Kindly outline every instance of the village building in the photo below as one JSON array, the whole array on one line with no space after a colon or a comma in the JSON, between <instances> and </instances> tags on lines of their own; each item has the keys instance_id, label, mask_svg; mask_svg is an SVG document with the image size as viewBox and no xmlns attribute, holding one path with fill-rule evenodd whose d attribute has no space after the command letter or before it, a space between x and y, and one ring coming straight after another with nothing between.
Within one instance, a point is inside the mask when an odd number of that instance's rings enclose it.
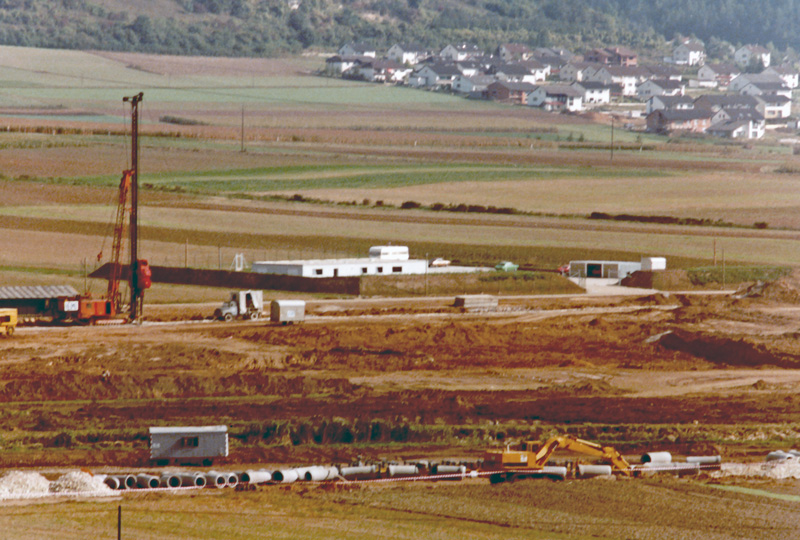
<instances>
[{"instance_id":1,"label":"village building","mask_svg":"<svg viewBox=\"0 0 800 540\"><path fill-rule=\"evenodd\" d=\"M583 99L584 91L569 85L557 84L551 85L541 85L536 87L528 94L528 105L538 107L548 111L571 112L578 112L583 110Z\"/></svg>"},{"instance_id":2,"label":"village building","mask_svg":"<svg viewBox=\"0 0 800 540\"><path fill-rule=\"evenodd\" d=\"M764 70L761 74L778 76L788 88L793 89L800 87L800 75L796 69L787 65L783 65L779 66L771 66Z\"/></svg>"},{"instance_id":3,"label":"village building","mask_svg":"<svg viewBox=\"0 0 800 540\"><path fill-rule=\"evenodd\" d=\"M611 87L600 82L586 81L581 82L574 82L570 85L583 93L583 103L584 107L588 105L601 105L610 103L611 99Z\"/></svg>"},{"instance_id":4,"label":"village building","mask_svg":"<svg viewBox=\"0 0 800 540\"><path fill-rule=\"evenodd\" d=\"M467 60L473 58L480 57L484 55L483 51L474 44L465 43L454 45L447 45L440 51L438 56L442 59L449 60L453 62L457 62Z\"/></svg>"},{"instance_id":5,"label":"village building","mask_svg":"<svg viewBox=\"0 0 800 540\"><path fill-rule=\"evenodd\" d=\"M771 54L769 50L759 45L745 45L734 52L734 60L740 67L745 68L757 64L759 64L766 68L770 66L771 58Z\"/></svg>"},{"instance_id":6,"label":"village building","mask_svg":"<svg viewBox=\"0 0 800 540\"><path fill-rule=\"evenodd\" d=\"M342 46L337 52L339 56L365 56L375 58L377 55L375 47L362 43L349 43Z\"/></svg>"},{"instance_id":7,"label":"village building","mask_svg":"<svg viewBox=\"0 0 800 540\"><path fill-rule=\"evenodd\" d=\"M518 82L496 81L488 86L486 92L487 98L491 100L515 104L520 104L524 105L528 104L528 95L536 88L533 84L522 82Z\"/></svg>"},{"instance_id":8,"label":"village building","mask_svg":"<svg viewBox=\"0 0 800 540\"><path fill-rule=\"evenodd\" d=\"M616 47L596 48L591 50L584 55L585 62L592 62L612 66L637 66L638 62L638 54L627 47L617 46Z\"/></svg>"},{"instance_id":9,"label":"village building","mask_svg":"<svg viewBox=\"0 0 800 540\"><path fill-rule=\"evenodd\" d=\"M733 79L737 77L741 74L741 69L733 64L723 63L706 64L699 68L695 86L706 88L714 88L718 87L724 89L728 87Z\"/></svg>"},{"instance_id":10,"label":"village building","mask_svg":"<svg viewBox=\"0 0 800 540\"><path fill-rule=\"evenodd\" d=\"M462 94L466 94L474 96L479 94L483 97L489 85L497 81L496 77L489 75L475 75L471 76L463 75L459 75L454 78L452 82L452 90Z\"/></svg>"},{"instance_id":11,"label":"village building","mask_svg":"<svg viewBox=\"0 0 800 540\"><path fill-rule=\"evenodd\" d=\"M455 63L435 63L431 64L426 64L408 76L408 85L413 87L436 88L451 88L453 80L462 73Z\"/></svg>"},{"instance_id":12,"label":"village building","mask_svg":"<svg viewBox=\"0 0 800 540\"><path fill-rule=\"evenodd\" d=\"M703 45L699 42L690 40L681 44L674 48L671 60L671 63L688 66L702 66L705 62L705 50Z\"/></svg>"},{"instance_id":13,"label":"village building","mask_svg":"<svg viewBox=\"0 0 800 540\"><path fill-rule=\"evenodd\" d=\"M707 129L711 124L712 112L708 110L693 108L695 109L686 109L672 110L664 109L656 110L647 115L646 119L647 131L654 133L670 134L676 132L699 133L705 133Z\"/></svg>"},{"instance_id":14,"label":"village building","mask_svg":"<svg viewBox=\"0 0 800 540\"><path fill-rule=\"evenodd\" d=\"M646 101L646 115L656 110L663 110L667 109L672 110L684 110L694 108L694 98L685 95L671 96L661 95L663 96L653 96Z\"/></svg>"},{"instance_id":15,"label":"village building","mask_svg":"<svg viewBox=\"0 0 800 540\"><path fill-rule=\"evenodd\" d=\"M417 44L394 44L388 50L386 56L390 59L401 64L412 65L418 64L431 56L430 51Z\"/></svg>"},{"instance_id":16,"label":"village building","mask_svg":"<svg viewBox=\"0 0 800 540\"><path fill-rule=\"evenodd\" d=\"M644 82L637 86L636 91L636 95L641 99L646 100L653 96L683 96L685 88L682 82L671 80L660 80L652 79Z\"/></svg>"},{"instance_id":17,"label":"village building","mask_svg":"<svg viewBox=\"0 0 800 540\"><path fill-rule=\"evenodd\" d=\"M499 46L496 50L495 54L505 62L509 62L523 60L527 60L533 56L533 52L527 45L516 43L507 43Z\"/></svg>"}]
</instances>

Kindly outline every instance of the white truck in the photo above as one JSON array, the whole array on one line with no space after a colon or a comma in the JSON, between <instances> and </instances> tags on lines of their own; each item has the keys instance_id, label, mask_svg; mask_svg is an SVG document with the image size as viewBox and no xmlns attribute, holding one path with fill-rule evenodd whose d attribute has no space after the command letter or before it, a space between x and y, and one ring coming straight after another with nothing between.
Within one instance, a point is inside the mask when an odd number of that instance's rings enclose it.
<instances>
[{"instance_id":1,"label":"white truck","mask_svg":"<svg viewBox=\"0 0 800 540\"><path fill-rule=\"evenodd\" d=\"M263 291L247 290L243 291L232 292L229 300L223 303L219 308L215 309L214 318L228 322L235 318L244 319L256 320L260 318L263 310Z\"/></svg>"}]
</instances>

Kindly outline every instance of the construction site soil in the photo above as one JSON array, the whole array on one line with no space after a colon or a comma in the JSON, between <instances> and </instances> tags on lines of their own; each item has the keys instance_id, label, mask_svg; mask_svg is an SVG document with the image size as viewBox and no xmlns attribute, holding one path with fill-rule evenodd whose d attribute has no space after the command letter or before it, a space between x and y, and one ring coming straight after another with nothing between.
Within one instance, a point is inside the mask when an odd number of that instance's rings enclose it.
<instances>
[{"instance_id":1,"label":"construction site soil","mask_svg":"<svg viewBox=\"0 0 800 540\"><path fill-rule=\"evenodd\" d=\"M724 461L761 461L769 450L795 446L800 436L800 364L798 274L768 284L753 284L734 293L678 293L614 296L506 297L495 312L469 312L452 306L452 298L309 300L306 323L279 327L265 321L222 323L208 320L212 305L146 306L144 324L85 327L21 327L12 338L0 339L0 420L2 427L1 468L148 467L148 426L222 424L230 426L231 452L223 467L348 461L354 458L478 458L486 447L524 438L541 439L562 432L613 445L628 456L663 449L678 455L722 454ZM738 486L743 480L712 480L707 475L695 480L589 481L559 485L532 482L493 488L479 480L456 487L368 488L304 492L303 497L418 516L446 515L498 526L510 534L543 530L582 539L586 535L611 538L786 538L792 523L791 503L720 491L707 483ZM773 493L797 491L796 481L763 481L758 488ZM523 511L534 498L537 519ZM624 507L637 514L621 518Z\"/></svg>"}]
</instances>

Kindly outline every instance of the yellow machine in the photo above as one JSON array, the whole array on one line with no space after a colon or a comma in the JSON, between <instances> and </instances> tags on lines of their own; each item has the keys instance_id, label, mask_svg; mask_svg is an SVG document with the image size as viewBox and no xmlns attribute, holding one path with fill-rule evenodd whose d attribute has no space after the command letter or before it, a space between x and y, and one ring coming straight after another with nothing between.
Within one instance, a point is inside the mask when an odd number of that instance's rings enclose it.
<instances>
[{"instance_id":1,"label":"yellow machine","mask_svg":"<svg viewBox=\"0 0 800 540\"><path fill-rule=\"evenodd\" d=\"M18 317L17 309L7 308L0 308L0 329L2 329L5 335L12 335L17 325Z\"/></svg>"},{"instance_id":2,"label":"yellow machine","mask_svg":"<svg viewBox=\"0 0 800 540\"><path fill-rule=\"evenodd\" d=\"M513 449L509 446L503 449L490 449L485 452L482 469L486 471L497 471L489 477L491 482L495 483L518 478L545 476L545 466L553 453L558 449L580 453L600 458L601 462L611 465L613 471L626 476L633 476L633 471L629 464L619 452L612 447L601 445L566 435L554 437L548 440L542 445L538 442L530 441L522 442L519 448Z\"/></svg>"}]
</instances>

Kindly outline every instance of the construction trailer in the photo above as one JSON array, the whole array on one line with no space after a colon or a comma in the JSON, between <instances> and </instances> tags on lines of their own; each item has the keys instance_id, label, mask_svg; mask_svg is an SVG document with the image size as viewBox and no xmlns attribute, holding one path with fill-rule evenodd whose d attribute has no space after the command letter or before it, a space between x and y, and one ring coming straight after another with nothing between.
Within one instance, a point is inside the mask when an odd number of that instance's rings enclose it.
<instances>
[{"instance_id":1,"label":"construction trailer","mask_svg":"<svg viewBox=\"0 0 800 540\"><path fill-rule=\"evenodd\" d=\"M229 449L228 442L228 427L224 425L211 426L150 427L150 459L158 465L167 465L171 463L189 465L194 464L208 466L212 464L214 459L228 456Z\"/></svg>"},{"instance_id":2,"label":"construction trailer","mask_svg":"<svg viewBox=\"0 0 800 540\"><path fill-rule=\"evenodd\" d=\"M271 302L270 320L274 323L289 324L304 321L306 301L298 300L275 300Z\"/></svg>"}]
</instances>

